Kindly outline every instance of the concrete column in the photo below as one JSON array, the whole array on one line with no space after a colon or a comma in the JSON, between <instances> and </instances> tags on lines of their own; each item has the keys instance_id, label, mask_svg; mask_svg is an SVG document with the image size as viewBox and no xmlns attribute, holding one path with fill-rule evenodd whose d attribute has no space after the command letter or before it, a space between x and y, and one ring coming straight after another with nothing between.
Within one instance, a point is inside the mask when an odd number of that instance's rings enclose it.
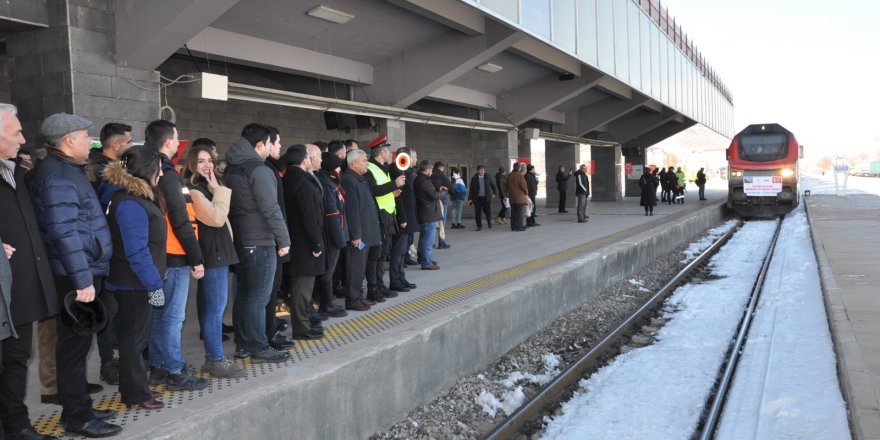
<instances>
[{"instance_id":1,"label":"concrete column","mask_svg":"<svg viewBox=\"0 0 880 440\"><path fill-rule=\"evenodd\" d=\"M472 177L477 165L484 165L488 173L494 176L498 168L503 166L509 172L512 161L518 156L518 143L516 131L500 132L476 130L471 130L471 146L473 163L469 172Z\"/></svg>"},{"instance_id":2,"label":"concrete column","mask_svg":"<svg viewBox=\"0 0 880 440\"><path fill-rule=\"evenodd\" d=\"M117 66L112 58L115 37L114 10L116 3L110 0L48 0L48 28L16 34L8 38L7 45L13 65L11 98L13 103L18 105L26 139L35 144L43 143L39 135L39 123L48 115L59 112L68 112L88 118L96 123L89 135L97 137L102 126L111 120L132 125L134 138L142 141L144 125L158 117L159 103L159 72L130 69Z\"/></svg>"},{"instance_id":3,"label":"concrete column","mask_svg":"<svg viewBox=\"0 0 880 440\"><path fill-rule=\"evenodd\" d=\"M622 149L624 156L623 162L632 164L634 166L640 165L644 167L646 163L645 147L641 147L624 144L621 149ZM624 189L625 197L641 197L641 190L638 183L642 173L635 173L633 177L627 176L625 180L625 187Z\"/></svg>"},{"instance_id":4,"label":"concrete column","mask_svg":"<svg viewBox=\"0 0 880 440\"><path fill-rule=\"evenodd\" d=\"M622 159L621 150L619 146L613 147L603 147L593 146L591 150L591 157L595 166L591 178L591 199L597 201L616 201L621 200L621 191L620 182L623 164Z\"/></svg>"},{"instance_id":5,"label":"concrete column","mask_svg":"<svg viewBox=\"0 0 880 440\"><path fill-rule=\"evenodd\" d=\"M545 141L546 187L546 208L558 208L559 197L559 193L557 189L556 174L560 165L565 166L566 172L570 172L577 171L576 164L580 163L579 147L577 144L551 141ZM574 208L576 204L574 180L570 178L567 187L566 207L570 207Z\"/></svg>"},{"instance_id":6,"label":"concrete column","mask_svg":"<svg viewBox=\"0 0 880 440\"><path fill-rule=\"evenodd\" d=\"M386 119L383 125L384 131L380 128L380 132L384 132L388 137L388 141L392 146L392 150L395 150L400 147L407 146L406 139L406 122L404 121ZM365 150L366 145L361 147Z\"/></svg>"}]
</instances>

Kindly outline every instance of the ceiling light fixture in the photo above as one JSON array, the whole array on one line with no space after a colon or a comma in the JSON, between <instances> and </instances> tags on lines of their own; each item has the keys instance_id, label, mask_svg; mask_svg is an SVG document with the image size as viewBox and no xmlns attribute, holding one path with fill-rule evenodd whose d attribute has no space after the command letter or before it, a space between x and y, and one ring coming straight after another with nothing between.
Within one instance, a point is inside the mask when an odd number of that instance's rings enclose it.
<instances>
[{"instance_id":1,"label":"ceiling light fixture","mask_svg":"<svg viewBox=\"0 0 880 440\"><path fill-rule=\"evenodd\" d=\"M339 24L344 24L356 17L351 14L332 8L323 5L319 5L307 12L308 15L317 18Z\"/></svg>"},{"instance_id":2,"label":"ceiling light fixture","mask_svg":"<svg viewBox=\"0 0 880 440\"><path fill-rule=\"evenodd\" d=\"M478 69L491 73L495 73L502 70L504 68L501 66L487 62L477 66Z\"/></svg>"}]
</instances>

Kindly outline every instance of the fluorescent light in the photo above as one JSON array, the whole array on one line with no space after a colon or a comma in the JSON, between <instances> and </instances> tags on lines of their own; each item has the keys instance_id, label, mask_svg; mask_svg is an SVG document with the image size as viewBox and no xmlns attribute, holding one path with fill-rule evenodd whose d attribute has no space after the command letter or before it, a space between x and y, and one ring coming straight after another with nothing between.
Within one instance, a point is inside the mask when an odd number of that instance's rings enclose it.
<instances>
[{"instance_id":1,"label":"fluorescent light","mask_svg":"<svg viewBox=\"0 0 880 440\"><path fill-rule=\"evenodd\" d=\"M306 12L308 15L317 18L339 24L344 24L356 17L351 14L332 8L322 5L320 5Z\"/></svg>"},{"instance_id":2,"label":"fluorescent light","mask_svg":"<svg viewBox=\"0 0 880 440\"><path fill-rule=\"evenodd\" d=\"M495 73L503 69L503 67L501 66L487 62L478 66L477 68L484 71L491 73Z\"/></svg>"}]
</instances>

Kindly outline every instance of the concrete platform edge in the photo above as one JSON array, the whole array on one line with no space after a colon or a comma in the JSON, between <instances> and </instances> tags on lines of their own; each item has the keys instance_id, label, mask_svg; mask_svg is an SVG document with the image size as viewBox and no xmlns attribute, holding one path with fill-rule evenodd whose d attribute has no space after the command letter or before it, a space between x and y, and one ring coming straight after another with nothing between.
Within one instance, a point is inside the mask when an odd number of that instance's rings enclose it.
<instances>
[{"instance_id":1,"label":"concrete platform edge","mask_svg":"<svg viewBox=\"0 0 880 440\"><path fill-rule=\"evenodd\" d=\"M167 439L177 438L196 439L239 438L281 439L366 438L405 417L408 412L456 382L461 377L478 371L565 313L581 305L595 295L722 220L726 214L723 204L704 208L674 224L661 224L622 242L615 243L545 270L538 274L419 319L372 336L356 344L321 354L320 361L308 360L277 374L279 379L270 386L255 387L228 399L132 438Z\"/></svg>"},{"instance_id":2,"label":"concrete platform edge","mask_svg":"<svg viewBox=\"0 0 880 440\"><path fill-rule=\"evenodd\" d=\"M853 402L857 393L851 378L865 370L850 367L854 364L864 365L864 360L858 350L847 350L846 354L841 348L847 345L847 341L855 341L855 335L846 313L846 310L839 293L839 289L821 238L815 232L814 221L810 213L809 200L805 200L805 208L811 232L811 236L819 270L819 276L824 298L826 312L838 365L838 375L841 391L847 404L847 412L849 416L850 431L854 439L861 440L866 438L859 422L860 415Z\"/></svg>"}]
</instances>

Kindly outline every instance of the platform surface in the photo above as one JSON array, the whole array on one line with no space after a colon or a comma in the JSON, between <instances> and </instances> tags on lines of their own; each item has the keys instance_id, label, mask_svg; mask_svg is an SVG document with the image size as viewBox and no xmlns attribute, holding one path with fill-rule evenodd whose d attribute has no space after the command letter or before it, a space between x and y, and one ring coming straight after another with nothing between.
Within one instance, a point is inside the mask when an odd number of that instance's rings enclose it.
<instances>
[{"instance_id":1,"label":"platform surface","mask_svg":"<svg viewBox=\"0 0 880 440\"><path fill-rule=\"evenodd\" d=\"M841 383L849 408L854 439L880 440L880 263L880 196L868 194L850 194L843 197L823 194L805 197L822 281L825 292L829 319L837 351Z\"/></svg>"}]
</instances>

